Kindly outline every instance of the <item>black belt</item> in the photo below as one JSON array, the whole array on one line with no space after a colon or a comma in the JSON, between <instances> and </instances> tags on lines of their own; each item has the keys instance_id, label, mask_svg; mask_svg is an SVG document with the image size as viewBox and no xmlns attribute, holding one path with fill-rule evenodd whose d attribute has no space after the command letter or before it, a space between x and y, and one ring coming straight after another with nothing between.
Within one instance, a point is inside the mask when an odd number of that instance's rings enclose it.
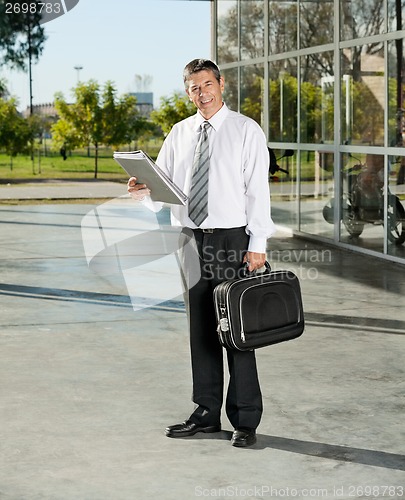
<instances>
[{"instance_id":1,"label":"black belt","mask_svg":"<svg viewBox=\"0 0 405 500\"><path fill-rule=\"evenodd\" d=\"M246 226L240 226L242 227L226 228L208 228L204 229L200 228L192 228L193 232L202 233L206 233L210 234L217 233L235 231L239 231L243 229L244 231L245 227Z\"/></svg>"}]
</instances>

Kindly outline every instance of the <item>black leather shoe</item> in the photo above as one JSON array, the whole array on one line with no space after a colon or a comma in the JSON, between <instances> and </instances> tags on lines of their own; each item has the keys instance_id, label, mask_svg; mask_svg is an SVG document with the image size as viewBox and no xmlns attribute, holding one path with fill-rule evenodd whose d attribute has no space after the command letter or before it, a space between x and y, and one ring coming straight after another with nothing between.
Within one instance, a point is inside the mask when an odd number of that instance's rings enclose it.
<instances>
[{"instance_id":1,"label":"black leather shoe","mask_svg":"<svg viewBox=\"0 0 405 500\"><path fill-rule=\"evenodd\" d=\"M185 422L167 427L165 431L166 436L174 438L179 437L183 437L192 436L199 432L209 433L220 432L221 430L221 425L211 426L203 426L195 423L190 420L186 420Z\"/></svg>"},{"instance_id":2,"label":"black leather shoe","mask_svg":"<svg viewBox=\"0 0 405 500\"><path fill-rule=\"evenodd\" d=\"M256 433L254 429L235 429L231 441L231 445L237 447L247 447L252 445L256 443L257 439L256 438Z\"/></svg>"}]
</instances>

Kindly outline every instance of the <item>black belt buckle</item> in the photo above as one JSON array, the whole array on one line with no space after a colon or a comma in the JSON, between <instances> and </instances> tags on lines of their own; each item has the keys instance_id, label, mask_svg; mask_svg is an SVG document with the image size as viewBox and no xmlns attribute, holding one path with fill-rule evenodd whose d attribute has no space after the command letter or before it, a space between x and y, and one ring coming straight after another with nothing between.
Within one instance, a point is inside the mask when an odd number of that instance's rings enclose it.
<instances>
[{"instance_id":1,"label":"black belt buckle","mask_svg":"<svg viewBox=\"0 0 405 500\"><path fill-rule=\"evenodd\" d=\"M214 233L214 229L202 229L202 232L205 233L211 234Z\"/></svg>"}]
</instances>

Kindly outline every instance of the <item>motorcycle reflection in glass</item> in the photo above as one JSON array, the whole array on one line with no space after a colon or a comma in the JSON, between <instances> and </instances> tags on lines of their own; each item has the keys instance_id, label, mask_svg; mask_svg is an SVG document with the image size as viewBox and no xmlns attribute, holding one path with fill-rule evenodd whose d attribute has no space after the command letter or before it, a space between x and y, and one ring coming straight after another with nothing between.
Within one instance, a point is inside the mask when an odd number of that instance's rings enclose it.
<instances>
[{"instance_id":1,"label":"motorcycle reflection in glass","mask_svg":"<svg viewBox=\"0 0 405 500\"><path fill-rule=\"evenodd\" d=\"M342 211L342 218L345 228L352 237L359 237L363 231L365 224L383 225L384 221L384 157L380 155L367 155L365 165L357 164L343 172L342 178L343 184ZM405 210L399 198L388 190L388 240L398 245L405 243ZM323 218L333 225L334 197L323 207Z\"/></svg>"}]
</instances>

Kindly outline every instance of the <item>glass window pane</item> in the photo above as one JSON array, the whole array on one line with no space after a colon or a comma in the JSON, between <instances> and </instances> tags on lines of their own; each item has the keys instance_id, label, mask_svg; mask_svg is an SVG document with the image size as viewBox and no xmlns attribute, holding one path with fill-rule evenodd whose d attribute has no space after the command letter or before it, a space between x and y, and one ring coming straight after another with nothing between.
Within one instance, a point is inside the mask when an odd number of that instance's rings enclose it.
<instances>
[{"instance_id":1,"label":"glass window pane","mask_svg":"<svg viewBox=\"0 0 405 500\"><path fill-rule=\"evenodd\" d=\"M223 99L229 108L235 111L238 111L238 69L236 68L229 69L223 70L222 69L221 74L224 78L225 82L225 88L223 96Z\"/></svg>"},{"instance_id":2,"label":"glass window pane","mask_svg":"<svg viewBox=\"0 0 405 500\"><path fill-rule=\"evenodd\" d=\"M241 23L240 27L241 41L241 59L247 59L262 57L264 54L264 0L241 0Z\"/></svg>"},{"instance_id":3,"label":"glass window pane","mask_svg":"<svg viewBox=\"0 0 405 500\"><path fill-rule=\"evenodd\" d=\"M287 1L279 0L269 0L269 51L271 54L280 53L296 50L297 48L297 0L291 0Z\"/></svg>"},{"instance_id":4,"label":"glass window pane","mask_svg":"<svg viewBox=\"0 0 405 500\"><path fill-rule=\"evenodd\" d=\"M333 51L313 54L301 58L301 101L300 118L301 142L308 143L332 143L334 139L334 84L333 61Z\"/></svg>"},{"instance_id":5,"label":"glass window pane","mask_svg":"<svg viewBox=\"0 0 405 500\"><path fill-rule=\"evenodd\" d=\"M369 36L381 34L384 29L384 0L346 0L340 2L341 32L341 40L349 40Z\"/></svg>"},{"instance_id":6,"label":"glass window pane","mask_svg":"<svg viewBox=\"0 0 405 500\"><path fill-rule=\"evenodd\" d=\"M300 2L300 48L307 48L332 43L334 38L334 12L333 1L329 0L309 0Z\"/></svg>"},{"instance_id":7,"label":"glass window pane","mask_svg":"<svg viewBox=\"0 0 405 500\"><path fill-rule=\"evenodd\" d=\"M333 238L334 234L334 212L335 208L333 175L334 169L334 156L333 152L325 152L301 151L301 184L300 189L301 193L300 204L301 221L300 230L308 233L322 236L328 238Z\"/></svg>"},{"instance_id":8,"label":"glass window pane","mask_svg":"<svg viewBox=\"0 0 405 500\"><path fill-rule=\"evenodd\" d=\"M234 62L238 60L239 56L238 47L239 43L238 30L238 13L237 0L218 0L217 7L217 43L218 47L217 52L218 63Z\"/></svg>"},{"instance_id":9,"label":"glass window pane","mask_svg":"<svg viewBox=\"0 0 405 500\"><path fill-rule=\"evenodd\" d=\"M405 29L405 0L388 0L388 31L397 31Z\"/></svg>"},{"instance_id":10,"label":"glass window pane","mask_svg":"<svg viewBox=\"0 0 405 500\"><path fill-rule=\"evenodd\" d=\"M404 96L403 92L404 86L404 68L403 49L404 39L399 39L388 43L388 70L389 74L388 79L388 114L389 126L388 131L389 137L388 142L390 146L403 146L404 116Z\"/></svg>"},{"instance_id":11,"label":"glass window pane","mask_svg":"<svg viewBox=\"0 0 405 500\"><path fill-rule=\"evenodd\" d=\"M356 154L350 156L342 167L342 218L341 241L379 252L383 252L384 244L384 231L383 227L384 217L384 155L364 155Z\"/></svg>"},{"instance_id":12,"label":"glass window pane","mask_svg":"<svg viewBox=\"0 0 405 500\"><path fill-rule=\"evenodd\" d=\"M399 156L397 157L389 156L389 185L388 208L388 229L387 233L388 239L388 253L397 257L405 258L405 156Z\"/></svg>"},{"instance_id":13,"label":"glass window pane","mask_svg":"<svg viewBox=\"0 0 405 500\"><path fill-rule=\"evenodd\" d=\"M298 86L297 77L297 59L289 59L270 63L269 68L269 140L280 142L297 142L297 90Z\"/></svg>"},{"instance_id":14,"label":"glass window pane","mask_svg":"<svg viewBox=\"0 0 405 500\"><path fill-rule=\"evenodd\" d=\"M240 103L240 112L245 115L250 117L256 121L263 128L263 115L264 107L263 103L264 89L264 67L262 63L258 65L249 66L241 68Z\"/></svg>"},{"instance_id":15,"label":"glass window pane","mask_svg":"<svg viewBox=\"0 0 405 500\"><path fill-rule=\"evenodd\" d=\"M274 150L274 154L278 160L277 164L289 174L282 172L277 172L272 176L270 176L270 184L272 217L275 223L296 230L298 229L298 213L297 180L297 159L296 154L280 159L284 152L283 150Z\"/></svg>"},{"instance_id":16,"label":"glass window pane","mask_svg":"<svg viewBox=\"0 0 405 500\"><path fill-rule=\"evenodd\" d=\"M341 50L342 64L341 105L342 141L348 144L357 144L379 146L384 146L384 118L385 96L384 65L384 55L382 43L354 47L349 49Z\"/></svg>"}]
</instances>

